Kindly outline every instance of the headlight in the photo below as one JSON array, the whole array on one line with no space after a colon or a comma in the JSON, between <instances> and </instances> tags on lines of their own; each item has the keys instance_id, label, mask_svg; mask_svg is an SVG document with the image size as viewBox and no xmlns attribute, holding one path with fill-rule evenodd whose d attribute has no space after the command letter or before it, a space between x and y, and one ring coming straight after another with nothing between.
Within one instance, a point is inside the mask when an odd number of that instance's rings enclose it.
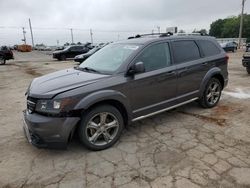
<instances>
[{"instance_id":1,"label":"headlight","mask_svg":"<svg viewBox=\"0 0 250 188\"><path fill-rule=\"evenodd\" d=\"M61 99L47 100L38 100L36 106L36 111L39 112L53 114L57 114L63 111L68 111L75 103L74 99L66 98L65 99Z\"/></svg>"},{"instance_id":2,"label":"headlight","mask_svg":"<svg viewBox=\"0 0 250 188\"><path fill-rule=\"evenodd\" d=\"M82 58L83 58L83 55L77 55L75 58L77 59Z\"/></svg>"}]
</instances>

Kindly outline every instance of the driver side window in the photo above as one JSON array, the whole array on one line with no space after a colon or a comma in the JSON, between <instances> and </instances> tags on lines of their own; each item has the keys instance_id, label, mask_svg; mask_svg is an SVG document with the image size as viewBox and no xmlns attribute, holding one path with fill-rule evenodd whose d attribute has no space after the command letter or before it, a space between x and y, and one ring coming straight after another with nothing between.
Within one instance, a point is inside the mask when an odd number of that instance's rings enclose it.
<instances>
[{"instance_id":1,"label":"driver side window","mask_svg":"<svg viewBox=\"0 0 250 188\"><path fill-rule=\"evenodd\" d=\"M148 47L136 58L135 62L143 62L145 67L145 72L147 72L163 68L171 65L171 63L170 52L168 43L162 43L158 44L154 44Z\"/></svg>"}]
</instances>

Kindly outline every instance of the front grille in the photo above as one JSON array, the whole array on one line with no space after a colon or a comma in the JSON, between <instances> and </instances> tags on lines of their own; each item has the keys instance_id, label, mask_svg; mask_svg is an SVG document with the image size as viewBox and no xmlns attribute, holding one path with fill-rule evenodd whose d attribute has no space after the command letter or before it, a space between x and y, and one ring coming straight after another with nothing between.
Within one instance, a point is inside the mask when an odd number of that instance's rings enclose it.
<instances>
[{"instance_id":1,"label":"front grille","mask_svg":"<svg viewBox=\"0 0 250 188\"><path fill-rule=\"evenodd\" d=\"M27 109L29 113L33 113L35 111L36 105L37 100L35 98L29 97L27 99Z\"/></svg>"}]
</instances>

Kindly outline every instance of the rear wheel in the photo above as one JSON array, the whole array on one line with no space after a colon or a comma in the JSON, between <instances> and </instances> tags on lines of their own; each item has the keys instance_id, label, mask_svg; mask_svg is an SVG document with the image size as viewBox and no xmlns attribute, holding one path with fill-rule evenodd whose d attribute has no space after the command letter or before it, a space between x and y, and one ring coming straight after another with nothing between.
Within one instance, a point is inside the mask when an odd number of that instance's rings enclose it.
<instances>
[{"instance_id":1,"label":"rear wheel","mask_svg":"<svg viewBox=\"0 0 250 188\"><path fill-rule=\"evenodd\" d=\"M79 134L80 141L81 141L83 145L92 150L102 150L110 147L117 142L121 134L124 127L124 123L123 118L119 110L112 106L108 105L101 105L103 106L98 106L85 113L82 118L78 134Z\"/></svg>"},{"instance_id":2,"label":"rear wheel","mask_svg":"<svg viewBox=\"0 0 250 188\"><path fill-rule=\"evenodd\" d=\"M207 108L211 108L217 105L220 99L221 95L222 88L221 84L219 80L215 78L212 78L208 83L206 87L202 97L200 98L199 102L202 107Z\"/></svg>"},{"instance_id":3,"label":"rear wheel","mask_svg":"<svg viewBox=\"0 0 250 188\"><path fill-rule=\"evenodd\" d=\"M0 57L0 65L4 65L6 62L5 58L4 57Z\"/></svg>"},{"instance_id":4,"label":"rear wheel","mask_svg":"<svg viewBox=\"0 0 250 188\"><path fill-rule=\"evenodd\" d=\"M246 69L248 73L249 75L250 73L250 67L247 67Z\"/></svg>"}]
</instances>

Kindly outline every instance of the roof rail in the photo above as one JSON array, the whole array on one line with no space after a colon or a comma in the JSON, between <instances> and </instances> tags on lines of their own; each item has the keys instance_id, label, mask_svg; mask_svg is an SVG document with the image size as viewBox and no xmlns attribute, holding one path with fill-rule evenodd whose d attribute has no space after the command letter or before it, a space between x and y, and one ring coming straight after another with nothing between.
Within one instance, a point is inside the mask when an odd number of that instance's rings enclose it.
<instances>
[{"instance_id":1,"label":"roof rail","mask_svg":"<svg viewBox=\"0 0 250 188\"><path fill-rule=\"evenodd\" d=\"M128 37L128 39L140 38L148 36L152 36L167 37L171 36L174 34L172 32L169 32L165 33L157 33L143 34L136 34L138 35Z\"/></svg>"}]
</instances>

